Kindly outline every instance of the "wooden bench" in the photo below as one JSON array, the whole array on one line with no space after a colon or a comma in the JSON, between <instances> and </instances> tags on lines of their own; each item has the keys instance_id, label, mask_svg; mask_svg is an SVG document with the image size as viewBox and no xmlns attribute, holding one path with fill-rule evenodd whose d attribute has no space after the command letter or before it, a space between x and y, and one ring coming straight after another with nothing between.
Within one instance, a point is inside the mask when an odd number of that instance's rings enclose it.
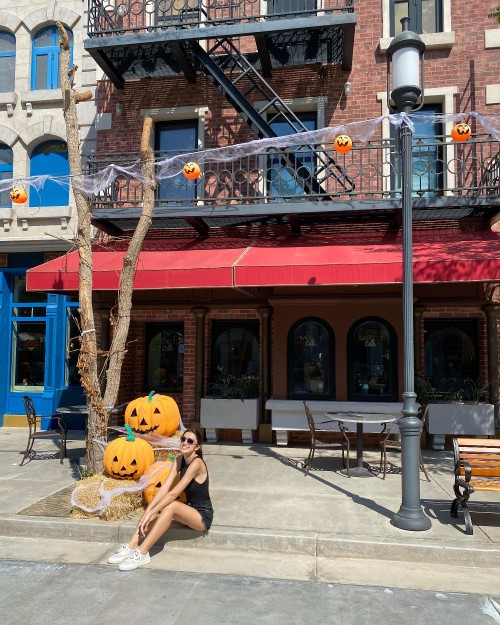
<instances>
[{"instance_id":1,"label":"wooden bench","mask_svg":"<svg viewBox=\"0 0 500 625\"><path fill-rule=\"evenodd\" d=\"M461 506L463 511L466 530L466 534L473 535L473 525L467 505L471 494L477 491L500 491L500 440L496 439L474 438L453 438L455 480L454 485L455 498L451 506L450 514L453 518L458 518L458 507Z\"/></svg>"}]
</instances>

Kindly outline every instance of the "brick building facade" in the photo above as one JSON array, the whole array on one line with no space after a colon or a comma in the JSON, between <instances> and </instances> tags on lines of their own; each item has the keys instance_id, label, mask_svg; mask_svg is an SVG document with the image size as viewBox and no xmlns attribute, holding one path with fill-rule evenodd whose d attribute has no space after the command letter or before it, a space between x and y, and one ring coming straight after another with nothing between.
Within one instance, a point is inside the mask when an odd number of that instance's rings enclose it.
<instances>
[{"instance_id":1,"label":"brick building facade","mask_svg":"<svg viewBox=\"0 0 500 625\"><path fill-rule=\"evenodd\" d=\"M267 399L323 401L398 401L402 391L403 344L401 275L385 273L401 252L401 197L397 132L388 117L386 50L399 27L398 15L409 4L387 0L326 0L321 6L308 0L278 0L260 3L156 3L153 13L139 2L116 5L90 0L89 36L84 45L109 78L98 82L97 105L101 127L98 131L94 171L115 163L130 164L137 153L144 115L153 116L158 160L178 156L200 161L203 176L194 184L185 180L179 170L159 182L158 203L145 253L157 254L157 273L138 264L138 272L149 286L137 286L120 401L150 392L152 363L169 363L156 352L172 348L172 332L182 333L175 364L182 380L177 388L172 380L159 389L178 400L185 425L202 420L201 400L217 382L218 373L261 376L261 410L256 436L269 441L271 416L264 406ZM415 368L437 387L446 379L444 393L464 391L466 380L483 381L498 415L500 247L497 232L499 138L485 131L483 121L500 112L500 86L497 82L500 30L488 13L495 8L477 0L464 5L450 0L411 3L411 27L420 32L425 43L425 102L414 132ZM96 198L95 220L111 260L130 234L140 203L140 186L121 176ZM349 154L336 154L329 135L296 151L291 140L285 156L267 146L249 156L244 149L224 161L214 160L206 150L343 125L355 142ZM457 113L479 113L468 118L474 135L465 146L454 144L449 137ZM105 324L116 296L112 282L95 292L100 324ZM233 277L230 285L215 277L220 249L236 250L234 261L226 267ZM176 267L161 261L160 250L177 250ZM239 431L220 427L222 437L239 437ZM236 362L229 352L240 348L249 351ZM196 279L208 267L213 273L199 283ZM368 137L361 122L374 120ZM193 260L192 250L205 254L203 261ZM311 373L318 360L323 373ZM185 283L175 270L185 271Z\"/></svg>"}]
</instances>

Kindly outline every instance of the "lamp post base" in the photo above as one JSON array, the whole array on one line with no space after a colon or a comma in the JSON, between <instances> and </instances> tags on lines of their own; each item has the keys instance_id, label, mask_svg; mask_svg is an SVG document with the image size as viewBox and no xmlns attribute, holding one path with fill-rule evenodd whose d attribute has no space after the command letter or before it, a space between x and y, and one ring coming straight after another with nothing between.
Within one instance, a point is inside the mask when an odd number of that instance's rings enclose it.
<instances>
[{"instance_id":1,"label":"lamp post base","mask_svg":"<svg viewBox=\"0 0 500 625\"><path fill-rule=\"evenodd\" d=\"M416 509L405 508L402 506L398 512L391 518L391 525L392 525L400 529L411 531L425 531L431 529L431 521L423 512L420 507Z\"/></svg>"}]
</instances>

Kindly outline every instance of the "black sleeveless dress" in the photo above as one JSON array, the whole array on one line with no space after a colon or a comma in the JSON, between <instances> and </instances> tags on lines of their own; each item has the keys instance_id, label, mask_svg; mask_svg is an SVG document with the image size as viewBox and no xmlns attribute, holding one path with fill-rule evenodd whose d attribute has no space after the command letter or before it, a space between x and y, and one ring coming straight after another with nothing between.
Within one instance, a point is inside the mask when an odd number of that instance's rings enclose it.
<instances>
[{"instance_id":1,"label":"black sleeveless dress","mask_svg":"<svg viewBox=\"0 0 500 625\"><path fill-rule=\"evenodd\" d=\"M207 471L207 476L204 482L200 484L194 479L188 484L184 491L186 496L186 503L195 509L199 512L206 529L208 531L212 523L214 513L209 493L209 484L208 469ZM181 458L180 479L183 478L189 465L185 461L184 457Z\"/></svg>"}]
</instances>

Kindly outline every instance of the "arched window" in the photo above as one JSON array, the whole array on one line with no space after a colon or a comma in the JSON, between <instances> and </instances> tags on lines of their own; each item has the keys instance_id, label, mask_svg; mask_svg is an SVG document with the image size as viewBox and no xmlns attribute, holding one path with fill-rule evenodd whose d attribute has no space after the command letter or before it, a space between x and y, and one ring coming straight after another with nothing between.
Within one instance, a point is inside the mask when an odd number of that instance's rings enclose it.
<instances>
[{"instance_id":1,"label":"arched window","mask_svg":"<svg viewBox=\"0 0 500 625\"><path fill-rule=\"evenodd\" d=\"M59 61L60 49L59 40L60 36L56 26L49 26L37 32L33 39L31 87L33 90L48 89L57 89L59 86ZM72 65L73 43L73 36L71 30L66 29L69 38L71 54L70 65Z\"/></svg>"},{"instance_id":2,"label":"arched window","mask_svg":"<svg viewBox=\"0 0 500 625\"><path fill-rule=\"evenodd\" d=\"M5 31L0 31L0 92L15 92L15 63L16 41L14 35Z\"/></svg>"},{"instance_id":3,"label":"arched window","mask_svg":"<svg viewBox=\"0 0 500 625\"><path fill-rule=\"evenodd\" d=\"M55 176L65 176L69 175L69 168L67 146L65 142L55 140L46 142L34 149L31 157L30 170L30 175L35 176L49 174ZM63 186L48 179L38 192L32 187L30 191L30 207L43 206L63 206L68 204L69 196L68 186Z\"/></svg>"},{"instance_id":4,"label":"arched window","mask_svg":"<svg viewBox=\"0 0 500 625\"><path fill-rule=\"evenodd\" d=\"M472 319L428 319L424 319L425 375L432 386L444 399L458 393L465 399L473 399L479 383L478 330L477 320Z\"/></svg>"},{"instance_id":5,"label":"arched window","mask_svg":"<svg viewBox=\"0 0 500 625\"><path fill-rule=\"evenodd\" d=\"M372 317L359 320L349 329L347 345L348 396L350 400L383 401L397 401L397 364L396 360L397 350L396 334L392 326L382 319Z\"/></svg>"},{"instance_id":6,"label":"arched window","mask_svg":"<svg viewBox=\"0 0 500 625\"><path fill-rule=\"evenodd\" d=\"M0 143L0 180L10 179L13 175L13 154L11 149L6 145ZM0 207L10 207L12 203L9 194L9 190L0 191Z\"/></svg>"},{"instance_id":7,"label":"arched window","mask_svg":"<svg viewBox=\"0 0 500 625\"><path fill-rule=\"evenodd\" d=\"M317 318L307 318L300 320L293 325L288 334L288 398L293 399L305 399L309 398L326 399L333 399L335 395L334 353L334 335L332 330L326 322Z\"/></svg>"},{"instance_id":8,"label":"arched window","mask_svg":"<svg viewBox=\"0 0 500 625\"><path fill-rule=\"evenodd\" d=\"M211 374L212 384L216 384L223 378L230 376L237 378L252 376L258 376L260 372L259 321L235 321L214 321L212 325L212 369Z\"/></svg>"},{"instance_id":9,"label":"arched window","mask_svg":"<svg viewBox=\"0 0 500 625\"><path fill-rule=\"evenodd\" d=\"M183 388L184 370L184 328L183 323L163 323L152 323L146 324L146 356L145 389L154 389L158 392L181 392Z\"/></svg>"}]
</instances>

